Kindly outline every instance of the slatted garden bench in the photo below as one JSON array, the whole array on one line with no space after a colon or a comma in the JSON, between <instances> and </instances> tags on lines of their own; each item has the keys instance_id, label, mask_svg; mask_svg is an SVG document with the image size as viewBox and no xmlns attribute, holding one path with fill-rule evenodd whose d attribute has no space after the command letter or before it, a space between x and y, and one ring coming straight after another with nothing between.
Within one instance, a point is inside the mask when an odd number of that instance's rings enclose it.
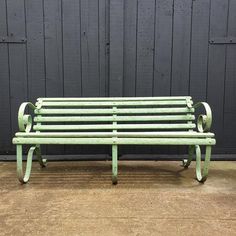
<instances>
[{"instance_id":1,"label":"slatted garden bench","mask_svg":"<svg viewBox=\"0 0 236 236\"><path fill-rule=\"evenodd\" d=\"M18 180L25 184L29 179L31 171L33 153L35 153L41 166L45 166L46 160L41 158L40 145L81 145L88 144L111 145L112 149L112 183L117 184L118 162L118 145L187 145L189 148L189 158L183 161L183 166L188 168L195 152L196 154L196 177L199 182L204 182L207 178L212 146L216 143L214 138L214 134L209 132L212 121L212 114L209 106L206 102L201 102L193 105L192 98L188 96L180 96L176 97L151 97L101 98L38 98L35 105L29 102L24 103L19 107L18 118L19 132L16 133L12 143L16 145L17 165ZM22 145L32 145L28 152L26 169L24 174L22 162ZM204 115L199 115L197 121L197 128L194 121L195 117L194 112L199 106L203 106L206 111ZM203 171L201 167L201 153L200 144L206 148ZM34 114L34 118L30 115L24 113L27 107L31 108Z\"/></svg>"}]
</instances>

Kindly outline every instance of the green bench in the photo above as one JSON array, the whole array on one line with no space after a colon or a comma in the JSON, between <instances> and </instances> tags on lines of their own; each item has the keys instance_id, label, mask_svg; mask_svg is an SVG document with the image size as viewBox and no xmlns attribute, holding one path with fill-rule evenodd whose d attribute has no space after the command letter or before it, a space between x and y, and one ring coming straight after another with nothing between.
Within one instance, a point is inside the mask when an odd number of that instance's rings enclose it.
<instances>
[{"instance_id":1,"label":"green bench","mask_svg":"<svg viewBox=\"0 0 236 236\"><path fill-rule=\"evenodd\" d=\"M18 117L19 131L15 135L12 143L16 145L17 167L17 171L19 182L26 183L29 179L31 171L33 153L35 153L41 166L45 166L46 160L41 158L40 145L82 145L86 144L103 145L111 145L112 151L112 183L117 184L118 162L118 145L187 145L189 148L189 156L187 160L183 160L183 166L187 168L190 164L194 154L196 154L196 177L199 182L204 182L207 178L211 152L211 148L216 142L214 138L214 134L209 132L212 121L212 114L209 106L206 102L201 102L193 105L192 98L188 96L178 96L176 97L150 97L80 98L38 98L35 105L29 102L24 103L19 107ZM31 145L28 153L25 174L23 170L22 157L22 145ZM194 112L199 106L203 106L205 109L204 115L199 115L197 121L197 128L195 122L195 117ZM202 169L201 165L201 152L200 145L206 147L204 165ZM30 115L25 113L25 108L33 110L34 118Z\"/></svg>"}]
</instances>

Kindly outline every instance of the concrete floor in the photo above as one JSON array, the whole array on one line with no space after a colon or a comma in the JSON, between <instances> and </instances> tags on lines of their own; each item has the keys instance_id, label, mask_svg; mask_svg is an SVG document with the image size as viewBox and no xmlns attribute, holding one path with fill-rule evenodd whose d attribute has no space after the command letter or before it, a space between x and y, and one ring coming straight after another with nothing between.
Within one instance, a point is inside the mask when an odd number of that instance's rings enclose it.
<instances>
[{"instance_id":1,"label":"concrete floor","mask_svg":"<svg viewBox=\"0 0 236 236\"><path fill-rule=\"evenodd\" d=\"M100 235L104 236L111 235L195 235L236 235L236 162L212 162L208 179L205 184L199 184L195 179L195 163L188 169L184 169L180 166L180 162L165 162L121 161L119 167L119 183L116 187L111 185L111 162L49 162L47 168L41 169L38 164L34 162L30 182L25 185L19 184L16 178L14 162L0 162L0 235Z\"/></svg>"}]
</instances>

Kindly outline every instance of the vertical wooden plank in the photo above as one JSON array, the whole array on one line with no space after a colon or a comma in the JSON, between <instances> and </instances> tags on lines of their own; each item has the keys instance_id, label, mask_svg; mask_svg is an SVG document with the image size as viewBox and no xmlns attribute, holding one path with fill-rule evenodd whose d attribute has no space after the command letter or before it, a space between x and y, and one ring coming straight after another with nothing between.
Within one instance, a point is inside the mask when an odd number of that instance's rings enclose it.
<instances>
[{"instance_id":1,"label":"vertical wooden plank","mask_svg":"<svg viewBox=\"0 0 236 236\"><path fill-rule=\"evenodd\" d=\"M109 96L122 96L123 94L123 69L124 71L123 64L123 53L124 53L123 49L124 39L123 41L124 33L124 0L110 0L110 62L109 67L110 65L109 90Z\"/></svg>"},{"instance_id":2,"label":"vertical wooden plank","mask_svg":"<svg viewBox=\"0 0 236 236\"><path fill-rule=\"evenodd\" d=\"M45 38L45 46L46 80L46 96L51 97L57 97L63 96L63 80L62 45L62 30L61 7L61 0L44 0L44 4Z\"/></svg>"},{"instance_id":3,"label":"vertical wooden plank","mask_svg":"<svg viewBox=\"0 0 236 236\"><path fill-rule=\"evenodd\" d=\"M108 79L108 67L107 62L108 56L107 51L107 47L109 43L107 27L108 20L109 14L108 16L107 5L107 1L105 0L99 0L99 5L98 14L99 20L98 18L99 25L98 23L99 31L98 39L99 45L99 68L100 84L99 95L103 97L107 95L107 89L108 83L107 85Z\"/></svg>"},{"instance_id":4,"label":"vertical wooden plank","mask_svg":"<svg viewBox=\"0 0 236 236\"><path fill-rule=\"evenodd\" d=\"M62 21L63 29L62 33L63 43L63 65L64 65L63 69L64 75L64 97L81 97L82 93L82 72L81 49L81 31L80 27L81 23L80 21L81 17L80 5L80 1L72 0L62 0ZM75 154L79 153L81 148L77 146L79 145L73 146L69 145L64 147L65 151L65 154Z\"/></svg>"},{"instance_id":5,"label":"vertical wooden plank","mask_svg":"<svg viewBox=\"0 0 236 236\"><path fill-rule=\"evenodd\" d=\"M155 40L154 69L154 73L153 96L166 96L170 95L171 77L171 67L172 45L172 28L173 20L172 22L173 14L173 0L157 0L156 5L156 9L155 32Z\"/></svg>"},{"instance_id":6,"label":"vertical wooden plank","mask_svg":"<svg viewBox=\"0 0 236 236\"><path fill-rule=\"evenodd\" d=\"M98 0L94 1L95 0L81 0L81 42L82 64L82 96L99 96L100 81L99 72L99 53L98 32L98 24L99 20L98 11Z\"/></svg>"},{"instance_id":7,"label":"vertical wooden plank","mask_svg":"<svg viewBox=\"0 0 236 236\"><path fill-rule=\"evenodd\" d=\"M155 30L154 65L153 86L153 96L170 96L171 74L171 69L172 47L172 37L173 15L173 0L156 0L156 4ZM165 146L155 146L151 148L151 152L156 154L159 153L163 154L164 153L169 153L169 147Z\"/></svg>"},{"instance_id":8,"label":"vertical wooden plank","mask_svg":"<svg viewBox=\"0 0 236 236\"><path fill-rule=\"evenodd\" d=\"M8 52L8 45L5 43L1 43L0 46L0 77L1 81L0 92L0 108L1 114L0 131L1 129L0 136L0 153L3 154L7 154L11 147L11 120L10 103L9 82L9 68L8 59L9 61ZM4 1L0 1L0 35L3 36L7 36L8 31L7 30L7 25L6 6L6 2Z\"/></svg>"},{"instance_id":9,"label":"vertical wooden plank","mask_svg":"<svg viewBox=\"0 0 236 236\"><path fill-rule=\"evenodd\" d=\"M136 36L137 24L136 26L137 20L137 8L138 0L132 0L128 1L125 1L124 4L124 82L123 86L124 92L124 96L135 96L135 91L136 71L136 49L137 45Z\"/></svg>"},{"instance_id":10,"label":"vertical wooden plank","mask_svg":"<svg viewBox=\"0 0 236 236\"><path fill-rule=\"evenodd\" d=\"M137 60L136 93L137 96L148 96L152 95L153 79L153 65L154 43L154 32L155 10L155 0L147 0L145 1L138 1L138 14L137 37Z\"/></svg>"},{"instance_id":11,"label":"vertical wooden plank","mask_svg":"<svg viewBox=\"0 0 236 236\"><path fill-rule=\"evenodd\" d=\"M155 0L138 0L137 19L137 39L136 37L137 42L136 68L136 96L152 96L153 86L153 68L154 58L155 24ZM154 147L139 146L134 149L135 153L152 153Z\"/></svg>"},{"instance_id":12,"label":"vertical wooden plank","mask_svg":"<svg viewBox=\"0 0 236 236\"><path fill-rule=\"evenodd\" d=\"M224 127L223 125L224 133L224 148L235 148L236 138L236 132L235 134L236 126L236 44L228 44L226 50L226 65L225 88L225 92L224 97L225 95L224 108ZM228 37L236 37L236 1L229 1L229 5L228 26Z\"/></svg>"},{"instance_id":13,"label":"vertical wooden plank","mask_svg":"<svg viewBox=\"0 0 236 236\"><path fill-rule=\"evenodd\" d=\"M215 151L218 148L223 146L223 117L224 95L224 87L225 69L225 65L226 45L216 45L210 44L209 47L208 82L208 88L207 99L213 111L213 125L212 130L216 133L217 141L217 148L214 148ZM215 37L226 37L227 33L227 23L228 5L228 1L212 0L211 3L210 28L210 38Z\"/></svg>"},{"instance_id":14,"label":"vertical wooden plank","mask_svg":"<svg viewBox=\"0 0 236 236\"><path fill-rule=\"evenodd\" d=\"M171 95L184 95L188 94L189 88L188 89L189 83L189 74L190 52L190 46L191 24L191 9L192 1L186 0L174 0L174 14L173 37L173 44L172 67L172 74Z\"/></svg>"},{"instance_id":15,"label":"vertical wooden plank","mask_svg":"<svg viewBox=\"0 0 236 236\"><path fill-rule=\"evenodd\" d=\"M27 71L26 48L26 44L17 44L11 43L13 44L9 44L9 55L10 77L10 87L11 109L11 116L12 132L11 137L18 130L17 115L19 107L22 102L27 101ZM8 31L8 35L11 36L26 38L25 25L25 10L24 1L20 1L8 0L7 3L7 11Z\"/></svg>"},{"instance_id":16,"label":"vertical wooden plank","mask_svg":"<svg viewBox=\"0 0 236 236\"><path fill-rule=\"evenodd\" d=\"M62 16L63 20L63 44L64 78L64 95L73 97L80 97L82 93L82 84L81 79L82 81L81 70L81 50L80 31L80 17L81 19L80 10L80 1L72 0L63 0L62 10L63 14Z\"/></svg>"},{"instance_id":17,"label":"vertical wooden plank","mask_svg":"<svg viewBox=\"0 0 236 236\"><path fill-rule=\"evenodd\" d=\"M208 53L208 42L209 24L210 4L210 0L198 0L193 2L192 25L191 53L190 76L190 94L195 102L200 101L206 101L207 79Z\"/></svg>"},{"instance_id":18,"label":"vertical wooden plank","mask_svg":"<svg viewBox=\"0 0 236 236\"><path fill-rule=\"evenodd\" d=\"M27 58L28 86L28 97L30 101L34 103L38 97L42 97L45 96L45 71L44 64L45 66L44 55L44 29L43 23L44 25L43 18L43 4L42 0L38 1L39 0L25 0L26 16L26 20L27 42Z\"/></svg>"},{"instance_id":19,"label":"vertical wooden plank","mask_svg":"<svg viewBox=\"0 0 236 236\"><path fill-rule=\"evenodd\" d=\"M123 39L124 39L123 44L123 96L135 96L136 91L135 90L136 84L135 86L136 80L136 53L137 43L136 39L137 25L137 10L138 0L131 0L129 1L124 1L124 17L123 28L124 32ZM137 148L136 146L133 147L124 145L124 146L119 147L119 154L121 155L129 153L135 153Z\"/></svg>"},{"instance_id":20,"label":"vertical wooden plank","mask_svg":"<svg viewBox=\"0 0 236 236\"><path fill-rule=\"evenodd\" d=\"M63 46L62 37L62 11L61 0L44 0L44 7L45 39L45 55L46 77L46 97L62 97L64 94L63 71L63 54L62 50ZM64 146L47 146L47 154L64 154Z\"/></svg>"}]
</instances>

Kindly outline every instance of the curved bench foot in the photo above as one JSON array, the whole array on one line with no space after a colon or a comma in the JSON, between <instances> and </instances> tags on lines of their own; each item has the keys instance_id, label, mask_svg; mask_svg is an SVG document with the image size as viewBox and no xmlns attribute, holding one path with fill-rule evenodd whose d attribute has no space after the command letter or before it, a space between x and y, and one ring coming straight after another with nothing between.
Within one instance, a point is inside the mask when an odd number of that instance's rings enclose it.
<instances>
[{"instance_id":1,"label":"curved bench foot","mask_svg":"<svg viewBox=\"0 0 236 236\"><path fill-rule=\"evenodd\" d=\"M182 161L182 165L184 168L188 168L188 167L191 163L195 150L195 146L194 145L190 145L192 146L189 146L188 153L188 159L183 159Z\"/></svg>"},{"instance_id":2,"label":"curved bench foot","mask_svg":"<svg viewBox=\"0 0 236 236\"><path fill-rule=\"evenodd\" d=\"M112 145L112 182L114 185L118 183L117 174L118 176L118 146L116 145Z\"/></svg>"},{"instance_id":3,"label":"curved bench foot","mask_svg":"<svg viewBox=\"0 0 236 236\"><path fill-rule=\"evenodd\" d=\"M204 160L203 170L201 170L201 150L199 145L196 145L196 177L199 182L204 183L206 181L208 174L209 167L211 155L211 146L206 146L205 161Z\"/></svg>"},{"instance_id":4,"label":"curved bench foot","mask_svg":"<svg viewBox=\"0 0 236 236\"><path fill-rule=\"evenodd\" d=\"M23 170L22 151L22 145L17 145L16 149L17 161L17 175L20 182L24 184L25 183L27 183L30 177L32 165L32 158L35 151L39 162L42 167L44 167L46 163L46 159L42 159L40 150L39 146L34 146L30 148L27 155L27 159L25 172L25 174Z\"/></svg>"},{"instance_id":5,"label":"curved bench foot","mask_svg":"<svg viewBox=\"0 0 236 236\"><path fill-rule=\"evenodd\" d=\"M25 174L23 171L22 156L22 145L17 145L16 149L17 161L17 174L18 178L21 183L27 183L30 177L32 165L32 161L33 153L36 147L31 147L28 152L26 166Z\"/></svg>"}]
</instances>

